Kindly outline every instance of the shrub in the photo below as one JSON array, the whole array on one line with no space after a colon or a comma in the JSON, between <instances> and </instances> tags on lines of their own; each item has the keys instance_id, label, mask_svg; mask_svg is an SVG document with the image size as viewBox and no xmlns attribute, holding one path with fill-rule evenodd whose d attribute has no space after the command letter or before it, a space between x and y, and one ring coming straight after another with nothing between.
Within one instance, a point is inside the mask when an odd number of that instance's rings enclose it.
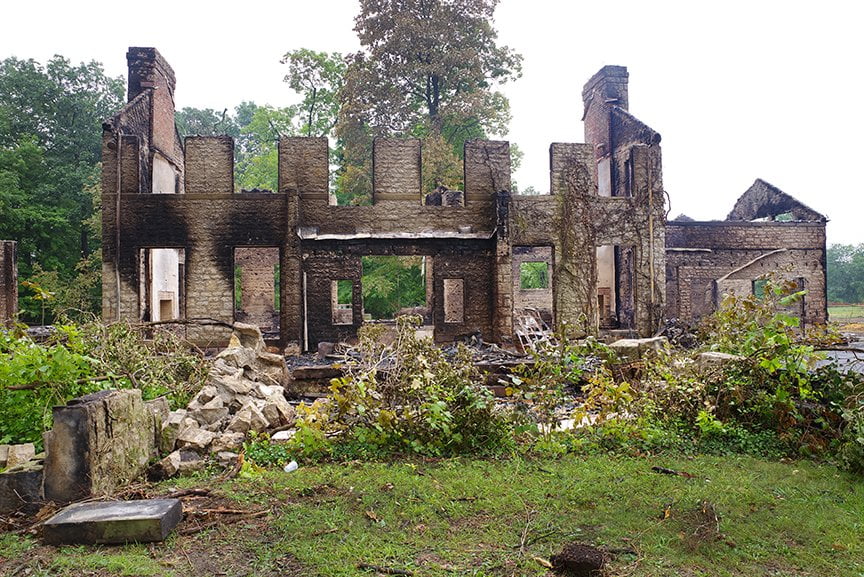
<instances>
[{"instance_id":1,"label":"shrub","mask_svg":"<svg viewBox=\"0 0 864 577\"><path fill-rule=\"evenodd\" d=\"M174 408L186 405L191 395L202 387L207 371L207 366L201 355L192 350L172 333L159 331L146 340L142 329L126 323L104 324L93 322L82 326L62 325L44 342L38 343L26 336L22 326L8 332L0 331L0 423L0 443L34 442L39 447L42 443L42 432L51 427L52 407L89 393L112 388L140 388L145 400L165 395Z\"/></svg>"},{"instance_id":2,"label":"shrub","mask_svg":"<svg viewBox=\"0 0 864 577\"><path fill-rule=\"evenodd\" d=\"M416 330L421 321L420 317L407 315L397 318L397 337L392 345L383 345L380 325L365 325L358 333L357 356L346 357L345 376L331 381L332 398L317 404L315 410L301 411L297 445L305 449L310 446L321 455L326 438L333 438L333 455L345 457L366 457L394 453L410 453L428 456L446 456L462 454L495 453L509 449L512 443L510 429L504 416L495 410L494 398L489 390L479 383L480 379L467 350L461 346L449 357L429 340L416 338Z\"/></svg>"}]
</instances>

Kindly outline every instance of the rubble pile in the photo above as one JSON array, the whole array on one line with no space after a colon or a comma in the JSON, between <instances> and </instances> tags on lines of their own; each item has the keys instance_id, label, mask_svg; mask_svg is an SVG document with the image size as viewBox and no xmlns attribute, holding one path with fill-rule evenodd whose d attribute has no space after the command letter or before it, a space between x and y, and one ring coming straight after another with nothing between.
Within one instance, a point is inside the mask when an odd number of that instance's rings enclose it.
<instances>
[{"instance_id":1,"label":"rubble pile","mask_svg":"<svg viewBox=\"0 0 864 577\"><path fill-rule=\"evenodd\" d=\"M185 409L172 411L162 426L160 448L162 454L169 453L157 466L158 474L166 477L203 468L207 454L213 454L220 463L235 462L248 432L274 431L291 427L295 420L295 410L284 395L289 376L284 358L280 355L267 352L260 330L255 326L235 323L234 332L227 348L217 356L210 371L207 383Z\"/></svg>"}]
</instances>

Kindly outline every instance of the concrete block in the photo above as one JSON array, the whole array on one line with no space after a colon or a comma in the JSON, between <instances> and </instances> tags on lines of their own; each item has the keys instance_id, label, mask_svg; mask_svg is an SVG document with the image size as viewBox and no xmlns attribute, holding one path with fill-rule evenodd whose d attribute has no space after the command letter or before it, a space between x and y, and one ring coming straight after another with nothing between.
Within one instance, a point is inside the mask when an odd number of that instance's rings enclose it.
<instances>
[{"instance_id":1,"label":"concrete block","mask_svg":"<svg viewBox=\"0 0 864 577\"><path fill-rule=\"evenodd\" d=\"M182 520L182 505L179 499L153 499L136 501L78 503L68 506L43 524L43 539L46 544L56 545L71 544L118 544L140 542L155 542L164 540L168 533Z\"/></svg>"}]
</instances>

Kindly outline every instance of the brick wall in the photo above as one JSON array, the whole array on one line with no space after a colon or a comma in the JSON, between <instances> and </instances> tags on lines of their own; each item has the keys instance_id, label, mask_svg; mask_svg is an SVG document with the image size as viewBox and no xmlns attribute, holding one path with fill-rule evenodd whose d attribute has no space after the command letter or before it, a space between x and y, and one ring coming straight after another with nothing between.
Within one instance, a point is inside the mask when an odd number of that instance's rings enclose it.
<instances>
[{"instance_id":1,"label":"brick wall","mask_svg":"<svg viewBox=\"0 0 864 577\"><path fill-rule=\"evenodd\" d=\"M803 279L804 289L808 291L804 298L803 315L805 324L824 324L827 320L825 253L825 224L794 222L670 222L667 226L667 241L669 249L666 256L667 296L667 316L692 321L709 314L723 295L718 293L717 280L725 278L737 282L736 286L752 285L752 281L769 274L788 279Z\"/></svg>"}]
</instances>

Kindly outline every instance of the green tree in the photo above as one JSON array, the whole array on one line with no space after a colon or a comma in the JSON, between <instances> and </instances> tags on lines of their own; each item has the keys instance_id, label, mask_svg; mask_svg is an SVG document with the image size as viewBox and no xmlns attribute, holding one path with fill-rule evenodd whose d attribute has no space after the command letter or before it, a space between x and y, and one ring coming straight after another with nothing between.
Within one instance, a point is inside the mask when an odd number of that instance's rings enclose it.
<instances>
[{"instance_id":1,"label":"green tree","mask_svg":"<svg viewBox=\"0 0 864 577\"><path fill-rule=\"evenodd\" d=\"M92 192L98 180L101 145L101 123L123 105L123 79L106 77L100 63L93 62L74 65L61 56L55 56L44 65L32 60L23 60L12 57L0 61L0 216L0 237L19 241L19 279L27 281L37 264L46 270L56 272L63 283L76 278L76 265L80 259L89 257L99 246L99 232L86 224L94 213ZM37 320L39 312L28 308L28 290L22 290L22 308L25 318Z\"/></svg>"},{"instance_id":2,"label":"green tree","mask_svg":"<svg viewBox=\"0 0 864 577\"><path fill-rule=\"evenodd\" d=\"M461 156L465 140L504 133L510 118L508 100L496 87L521 76L521 57L506 46L499 46L492 20L499 0L360 0L361 10L354 23L363 49L349 57L341 99L340 116L336 131L344 149L345 179L341 186L348 188L364 184L358 175L369 171L372 159L364 137L381 135L412 136L424 139L424 185L427 190L440 181L452 187L461 187Z\"/></svg>"},{"instance_id":3,"label":"green tree","mask_svg":"<svg viewBox=\"0 0 864 577\"><path fill-rule=\"evenodd\" d=\"M360 0L361 11L355 20L355 29L364 50L354 55L348 73L359 80L352 85L363 88L364 95L353 93L352 98L364 98L371 125L395 133L410 134L421 124L433 131L443 132L448 141L453 141L453 133L461 131L469 134L476 125L485 133L498 134L503 132L510 117L506 99L495 87L521 75L521 57L508 47L497 45L497 33L491 23L499 0Z\"/></svg>"},{"instance_id":4,"label":"green tree","mask_svg":"<svg viewBox=\"0 0 864 577\"><path fill-rule=\"evenodd\" d=\"M425 280L423 276L422 257L396 256L368 256L362 258L363 273L361 282L362 286L364 311L372 315L372 319L392 319L400 309L426 305Z\"/></svg>"},{"instance_id":5,"label":"green tree","mask_svg":"<svg viewBox=\"0 0 864 577\"><path fill-rule=\"evenodd\" d=\"M829 301L847 303L864 303L864 244L854 245L833 244L827 250L827 288Z\"/></svg>"},{"instance_id":6,"label":"green tree","mask_svg":"<svg viewBox=\"0 0 864 577\"><path fill-rule=\"evenodd\" d=\"M297 93L302 96L302 101L294 107L300 122L298 134L305 136L330 136L337 120L339 109L339 95L342 89L346 65L343 56L339 53L316 52L308 49L300 49L286 53L281 62L289 65L289 71L284 80Z\"/></svg>"}]
</instances>

